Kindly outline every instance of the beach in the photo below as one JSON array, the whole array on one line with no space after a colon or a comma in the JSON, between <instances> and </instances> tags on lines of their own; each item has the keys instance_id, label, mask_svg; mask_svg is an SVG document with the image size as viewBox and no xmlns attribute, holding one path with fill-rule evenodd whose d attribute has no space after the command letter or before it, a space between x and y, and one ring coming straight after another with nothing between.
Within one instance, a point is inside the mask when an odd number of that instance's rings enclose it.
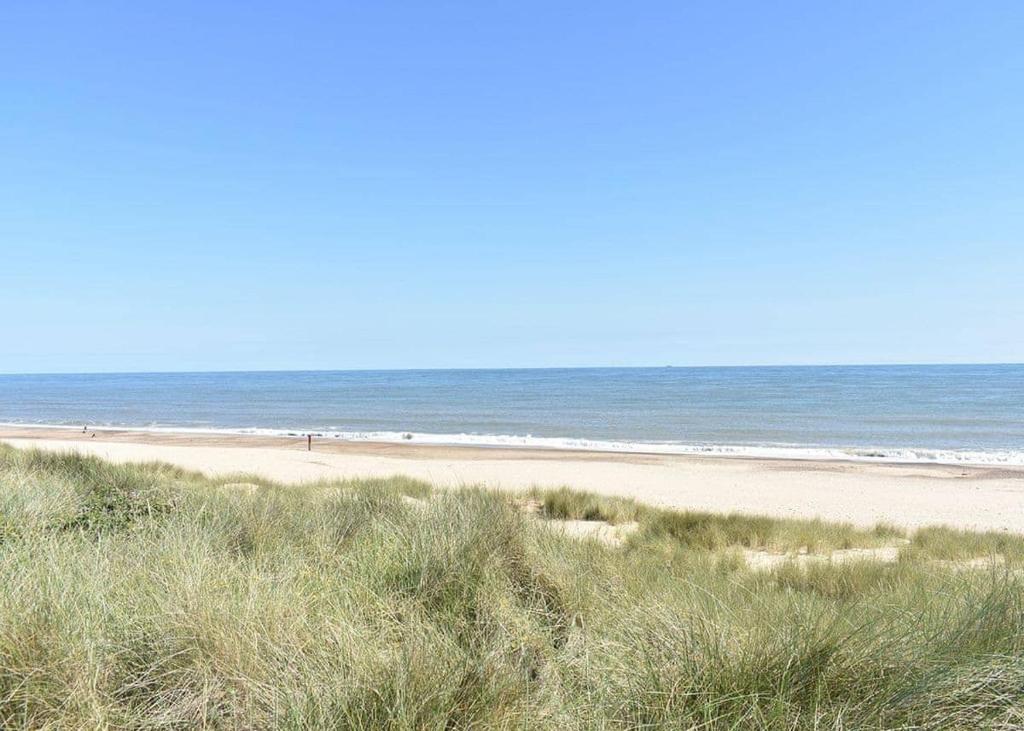
<instances>
[{"instance_id":1,"label":"beach","mask_svg":"<svg viewBox=\"0 0 1024 731\"><path fill-rule=\"evenodd\" d=\"M434 446L313 439L313 451L307 451L306 438L117 430L80 431L54 428L1 427L0 440L17 447L92 454L116 462L161 461L209 475L253 474L289 483L405 474L440 487L476 485L507 490L565 486L601 494L629 497L654 506L722 513L736 512L787 518L818 518L867 526L882 522L910 528L942 524L964 529L1024 532L1024 470L1012 468L736 458L559 450Z\"/></svg>"}]
</instances>

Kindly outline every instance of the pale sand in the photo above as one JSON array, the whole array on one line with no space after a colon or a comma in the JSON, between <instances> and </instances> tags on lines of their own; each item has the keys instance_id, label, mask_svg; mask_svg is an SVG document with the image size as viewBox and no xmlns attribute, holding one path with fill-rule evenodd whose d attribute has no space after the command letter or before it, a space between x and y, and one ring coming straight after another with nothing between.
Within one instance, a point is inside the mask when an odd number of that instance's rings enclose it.
<instances>
[{"instance_id":1,"label":"pale sand","mask_svg":"<svg viewBox=\"0 0 1024 731\"><path fill-rule=\"evenodd\" d=\"M119 462L160 460L211 475L251 473L286 482L403 474L441 486L479 485L507 489L565 486L606 494L628 496L649 504L686 509L846 521L867 526L882 521L910 528L936 524L1024 533L1024 470L913 465L896 465L558 451L378 444L315 440L313 452L307 452L304 438L223 436L136 432L95 432L95 437L68 430L0 428L0 439L15 446L78 451Z\"/></svg>"}]
</instances>

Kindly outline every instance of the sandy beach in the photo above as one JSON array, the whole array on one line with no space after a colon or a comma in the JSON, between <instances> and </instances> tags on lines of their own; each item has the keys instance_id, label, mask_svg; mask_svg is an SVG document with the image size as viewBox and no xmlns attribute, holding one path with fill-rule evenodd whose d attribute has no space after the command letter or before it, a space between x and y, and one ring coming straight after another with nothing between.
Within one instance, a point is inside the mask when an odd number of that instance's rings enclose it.
<instances>
[{"instance_id":1,"label":"sandy beach","mask_svg":"<svg viewBox=\"0 0 1024 731\"><path fill-rule=\"evenodd\" d=\"M910 528L936 524L1024 533L1024 470L967 467L720 458L543 450L428 446L315 440L311 452L302 438L117 431L78 432L73 430L2 427L0 440L18 447L77 451L119 462L162 461L215 476L247 472L286 482L404 474L444 487L479 485L510 490L562 486L633 498L654 505L684 509L765 514L778 517L820 518L869 525L882 521Z\"/></svg>"}]
</instances>

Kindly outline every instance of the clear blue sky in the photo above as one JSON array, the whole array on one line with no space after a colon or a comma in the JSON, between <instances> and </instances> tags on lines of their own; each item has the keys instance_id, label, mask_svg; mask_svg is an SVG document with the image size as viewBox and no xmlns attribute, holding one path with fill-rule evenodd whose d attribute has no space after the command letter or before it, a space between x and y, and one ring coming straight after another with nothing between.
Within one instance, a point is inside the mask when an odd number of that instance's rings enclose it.
<instances>
[{"instance_id":1,"label":"clear blue sky","mask_svg":"<svg viewBox=\"0 0 1024 731\"><path fill-rule=\"evenodd\" d=\"M10 2L0 8L0 372L51 371L811 363L1024 361L1024 4L1017 2L281 2Z\"/></svg>"}]
</instances>

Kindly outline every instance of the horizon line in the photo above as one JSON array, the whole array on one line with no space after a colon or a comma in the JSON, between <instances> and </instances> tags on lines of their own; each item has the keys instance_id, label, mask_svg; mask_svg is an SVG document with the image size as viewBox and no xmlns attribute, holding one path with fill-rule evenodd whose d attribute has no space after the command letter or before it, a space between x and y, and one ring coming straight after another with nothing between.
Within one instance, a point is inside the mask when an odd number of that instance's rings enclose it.
<instances>
[{"instance_id":1,"label":"horizon line","mask_svg":"<svg viewBox=\"0 0 1024 731\"><path fill-rule=\"evenodd\" d=\"M979 361L951 361L945 362L842 363L837 362L819 363L779 363L680 365L673 364L632 366L552 366L466 367L350 368L235 369L187 370L62 371L0 372L0 377L11 376L76 376L99 375L199 375L310 373L349 373L479 371L544 371L567 370L654 370L669 369L688 370L762 368L869 368L902 367L985 366L1024 366L1024 362L1008 361L985 362Z\"/></svg>"}]
</instances>

